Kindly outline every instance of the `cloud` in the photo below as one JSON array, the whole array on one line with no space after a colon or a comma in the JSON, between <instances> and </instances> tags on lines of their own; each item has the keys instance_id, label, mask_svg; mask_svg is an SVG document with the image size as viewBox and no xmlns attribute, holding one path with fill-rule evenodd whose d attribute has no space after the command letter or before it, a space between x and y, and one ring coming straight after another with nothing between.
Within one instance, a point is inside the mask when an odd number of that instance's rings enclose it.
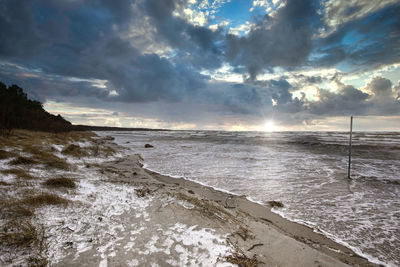
<instances>
[{"instance_id":1,"label":"cloud","mask_svg":"<svg viewBox=\"0 0 400 267\"><path fill-rule=\"evenodd\" d=\"M181 59L173 62L156 54L142 54L140 50L136 49L129 40L123 39L124 34L130 30L129 24L134 19L134 1L120 1L117 5L113 5L108 1L98 1L85 4L74 2L31 1L27 2L2 2L2 14L0 24L2 39L8 41L0 43L0 57L4 60L21 62L27 67L39 69L43 77L49 76L68 77L87 80L96 79L107 80L105 84L109 91L115 90L118 95L108 100L137 102L142 101L155 101L162 99L169 101L179 101L185 93L189 94L193 91L202 86L207 77L193 70L190 63ZM196 49L211 49L214 32L202 27L197 27L183 23L186 31L190 36L188 42L197 44ZM172 17L171 13L175 2L161 1L157 3L161 9L166 7L167 11L158 9L156 5L151 6L154 14L176 21L176 25L183 21ZM72 82L67 86L65 78L58 88L65 85L65 89L56 91L61 95L66 91L84 95L91 83L83 83ZM41 83L36 79L38 91L45 92L45 78ZM104 99L108 97L107 90L99 90L94 87L92 91L102 91L97 96ZM199 56L196 64L202 65L206 59ZM36 87L34 82L28 87ZM52 80L63 80L53 77ZM45 95L41 94L40 99Z\"/></svg>"},{"instance_id":2,"label":"cloud","mask_svg":"<svg viewBox=\"0 0 400 267\"><path fill-rule=\"evenodd\" d=\"M381 77L374 77L371 81L371 82L366 85L366 89L373 93L374 94L374 98L378 99L393 98L392 86L392 82L388 79Z\"/></svg>"},{"instance_id":3,"label":"cloud","mask_svg":"<svg viewBox=\"0 0 400 267\"><path fill-rule=\"evenodd\" d=\"M365 87L364 89L367 90L373 94L371 101L374 105L370 113L387 115L394 114L400 114L400 110L399 91L397 86L393 86L392 82L388 79L379 76L373 78Z\"/></svg>"},{"instance_id":4,"label":"cloud","mask_svg":"<svg viewBox=\"0 0 400 267\"><path fill-rule=\"evenodd\" d=\"M383 116L400 114L400 103L397 98L396 87L393 87L391 81L382 77L375 77L362 88L358 89L351 85L347 85L343 83L336 77L333 82L339 90L335 93L324 89L318 89L318 101L310 102L308 106L308 111L313 114L333 116L364 115L376 115Z\"/></svg>"},{"instance_id":5,"label":"cloud","mask_svg":"<svg viewBox=\"0 0 400 267\"><path fill-rule=\"evenodd\" d=\"M222 64L223 56L221 48L217 44L217 42L223 42L223 37L219 29L215 31L203 26L194 25L183 19L174 15L174 10L185 8L186 1L170 0L163 1L151 0L147 0L143 5L144 9L150 17L156 29L161 41L167 42L168 45L177 50L178 57L186 64L192 65L194 67L200 69L202 68L213 69L219 68Z\"/></svg>"},{"instance_id":6,"label":"cloud","mask_svg":"<svg viewBox=\"0 0 400 267\"><path fill-rule=\"evenodd\" d=\"M391 1L382 1L384 4L375 5L375 3L364 1L356 1L363 11L355 11L359 15L353 15L346 19L341 19L339 14L334 14L331 9L326 10L326 16L334 18L338 20L335 24L335 28L328 35L315 39L315 49L314 54L318 56L311 60L310 64L314 66L333 66L344 61L351 70L369 70L396 63L400 61L400 15L400 3ZM380 9L377 7L385 7ZM341 6L340 10L344 9Z\"/></svg>"},{"instance_id":7,"label":"cloud","mask_svg":"<svg viewBox=\"0 0 400 267\"><path fill-rule=\"evenodd\" d=\"M112 77L108 80L108 87L115 88L119 95L116 100L131 102L144 102L160 100L173 101L183 100L186 95L191 94L198 89L204 86L206 77L198 73L193 71L188 67L181 65L175 66L165 59L153 54L151 55L142 55L128 62L124 62L118 61L113 63L117 65L115 69L121 70L116 73L112 73Z\"/></svg>"},{"instance_id":8,"label":"cloud","mask_svg":"<svg viewBox=\"0 0 400 267\"><path fill-rule=\"evenodd\" d=\"M238 36L242 35L246 35L250 32L251 28L256 26L249 23L251 22L247 21L245 23L238 25L235 27L230 27L228 32L229 34Z\"/></svg>"},{"instance_id":9,"label":"cloud","mask_svg":"<svg viewBox=\"0 0 400 267\"><path fill-rule=\"evenodd\" d=\"M0 80L10 85L15 83L25 89L23 90L28 93L29 97L44 102L49 99L56 98L61 99L64 97L73 97L71 96L79 97L86 96L94 98L93 101L97 99L103 99L108 96L109 92L103 85L104 81L93 79L79 79L66 76L46 74L38 70L32 70L19 65L0 63Z\"/></svg>"},{"instance_id":10,"label":"cloud","mask_svg":"<svg viewBox=\"0 0 400 267\"><path fill-rule=\"evenodd\" d=\"M266 15L251 29L247 36L239 37L232 35L227 35L228 46L227 57L230 63L236 66L241 65L246 66L251 78L255 79L258 74L265 68L270 68L278 66L283 67L295 67L299 66L305 62L312 49L312 36L313 30L311 26L317 20L317 14L312 1L302 1L295 0L288 1L286 5L277 12L276 16L273 17Z\"/></svg>"},{"instance_id":11,"label":"cloud","mask_svg":"<svg viewBox=\"0 0 400 267\"><path fill-rule=\"evenodd\" d=\"M357 0L341 1L334 0L330 0L323 3L325 16L324 19L327 26L333 27L364 17L369 14L373 13L387 6L392 5L398 2L395 0L383 0L374 2L374 1Z\"/></svg>"},{"instance_id":12,"label":"cloud","mask_svg":"<svg viewBox=\"0 0 400 267\"><path fill-rule=\"evenodd\" d=\"M338 93L334 93L327 90L321 89L318 90L318 96L319 100L314 102L310 103L310 111L312 114L325 115L336 116L359 115L365 115L368 108L372 105L366 101L370 96L370 95L359 90L350 85L346 85L337 80L335 82L339 89Z\"/></svg>"}]
</instances>

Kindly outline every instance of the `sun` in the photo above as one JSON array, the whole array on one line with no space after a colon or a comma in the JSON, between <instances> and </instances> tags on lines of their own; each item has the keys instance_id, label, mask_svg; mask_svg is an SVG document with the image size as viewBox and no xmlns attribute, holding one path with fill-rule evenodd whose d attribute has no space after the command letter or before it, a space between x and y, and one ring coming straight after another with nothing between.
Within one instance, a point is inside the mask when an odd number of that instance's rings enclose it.
<instances>
[{"instance_id":1,"label":"sun","mask_svg":"<svg viewBox=\"0 0 400 267\"><path fill-rule=\"evenodd\" d=\"M269 132L274 132L276 129L275 123L271 120L267 121L266 121L264 125L264 131Z\"/></svg>"}]
</instances>

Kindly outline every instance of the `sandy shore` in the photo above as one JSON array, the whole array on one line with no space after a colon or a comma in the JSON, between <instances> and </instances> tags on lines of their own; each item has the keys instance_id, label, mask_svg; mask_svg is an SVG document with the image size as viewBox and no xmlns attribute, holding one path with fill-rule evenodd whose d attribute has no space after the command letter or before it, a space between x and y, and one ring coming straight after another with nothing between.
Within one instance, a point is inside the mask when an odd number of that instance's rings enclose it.
<instances>
[{"instance_id":1,"label":"sandy shore","mask_svg":"<svg viewBox=\"0 0 400 267\"><path fill-rule=\"evenodd\" d=\"M110 157L99 158L88 155L84 157L65 157L68 163L76 165L73 170L63 171L51 171L38 167L32 167L31 173L38 175L36 185L33 181L30 186L40 186L45 179L56 174L73 176L78 186L74 189L40 189L44 192L50 191L68 200L69 204L65 206L41 206L35 209L35 215L30 220L33 224L43 226L45 230L47 247L45 254L49 265L55 266L231 266L246 264L241 266L344 266L348 265L369 266L374 265L347 248L317 233L305 226L291 222L272 212L269 207L254 203L243 197L231 195L187 180L168 177L143 169L140 156L126 152ZM17 253L3 247L1 252L6 253L0 259L3 265L13 266L25 259L28 252ZM84 143L74 142L82 148L96 142L111 147L117 151L122 149L106 139L100 140L90 137ZM8 169L9 161L1 161L1 170ZM12 184L12 178L3 176L3 183ZM68 145L55 145L59 152ZM2 198L6 198L8 193L2 190ZM61 158L63 153L54 152ZM4 217L0 223L5 223Z\"/></svg>"}]
</instances>

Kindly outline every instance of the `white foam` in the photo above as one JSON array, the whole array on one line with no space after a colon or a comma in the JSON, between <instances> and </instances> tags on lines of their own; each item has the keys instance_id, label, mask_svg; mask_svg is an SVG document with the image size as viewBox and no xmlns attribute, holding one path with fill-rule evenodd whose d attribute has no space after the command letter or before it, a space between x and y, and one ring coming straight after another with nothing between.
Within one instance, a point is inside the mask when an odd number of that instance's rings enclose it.
<instances>
[{"instance_id":1,"label":"white foam","mask_svg":"<svg viewBox=\"0 0 400 267\"><path fill-rule=\"evenodd\" d=\"M353 246L337 237L323 230L316 228L316 224L312 222L299 219L293 218L287 215L286 213L279 209L271 209L273 212L288 220L304 225L309 227L315 232L321 234L346 247L350 249L356 253L357 254L365 258L372 263L373 263L384 266L391 266L395 266L381 261L375 257L372 256L366 253L364 253L358 248L354 246ZM334 249L328 247L328 250L329 249L336 251Z\"/></svg>"}]
</instances>

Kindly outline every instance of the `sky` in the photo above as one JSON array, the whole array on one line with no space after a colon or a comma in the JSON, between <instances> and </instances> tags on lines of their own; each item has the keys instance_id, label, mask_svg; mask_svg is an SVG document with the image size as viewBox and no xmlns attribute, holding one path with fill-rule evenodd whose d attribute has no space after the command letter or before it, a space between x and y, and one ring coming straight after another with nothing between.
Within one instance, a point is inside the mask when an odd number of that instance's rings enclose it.
<instances>
[{"instance_id":1,"label":"sky","mask_svg":"<svg viewBox=\"0 0 400 267\"><path fill-rule=\"evenodd\" d=\"M348 130L350 116L354 115L354 129L373 131L400 131L400 0L371 0L176 0L0 0L0 81L8 85L17 84L25 90L30 98L41 101L48 112L61 115L75 124L176 129L293 131Z\"/></svg>"}]
</instances>

